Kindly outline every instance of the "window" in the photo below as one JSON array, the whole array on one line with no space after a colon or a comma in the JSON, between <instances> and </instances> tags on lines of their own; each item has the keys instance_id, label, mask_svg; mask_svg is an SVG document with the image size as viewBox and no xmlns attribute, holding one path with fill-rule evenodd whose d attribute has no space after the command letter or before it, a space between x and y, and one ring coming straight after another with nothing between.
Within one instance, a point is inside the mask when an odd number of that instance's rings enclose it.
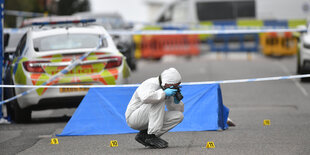
<instances>
[{"instance_id":1,"label":"window","mask_svg":"<svg viewBox=\"0 0 310 155\"><path fill-rule=\"evenodd\" d=\"M232 2L198 2L197 4L198 18L200 21L209 20L223 20L234 19L233 10Z\"/></svg>"},{"instance_id":2,"label":"window","mask_svg":"<svg viewBox=\"0 0 310 155\"><path fill-rule=\"evenodd\" d=\"M25 47L27 38L27 34L28 33L24 34L19 43L16 49L15 55L17 56L17 57L21 55Z\"/></svg>"},{"instance_id":3,"label":"window","mask_svg":"<svg viewBox=\"0 0 310 155\"><path fill-rule=\"evenodd\" d=\"M201 21L212 20L234 20L240 18L254 18L255 16L255 1L250 1L232 1L212 2L198 2L196 3L198 19Z\"/></svg>"},{"instance_id":4,"label":"window","mask_svg":"<svg viewBox=\"0 0 310 155\"><path fill-rule=\"evenodd\" d=\"M100 41L100 35L88 34L63 34L59 35L56 35L45 37L38 38L33 41L35 51L40 52L44 51L57 50L72 49L89 48L93 48L97 47ZM107 43L105 39L103 39L102 46L100 47L107 47Z\"/></svg>"},{"instance_id":5,"label":"window","mask_svg":"<svg viewBox=\"0 0 310 155\"><path fill-rule=\"evenodd\" d=\"M177 22L175 23L186 22L188 19L188 10L189 10L188 6L188 2L186 1L179 1L175 3L174 4L176 5L172 5L168 7L160 18L158 22Z\"/></svg>"},{"instance_id":6,"label":"window","mask_svg":"<svg viewBox=\"0 0 310 155\"><path fill-rule=\"evenodd\" d=\"M172 18L172 16L173 6L170 6L166 11L165 13L164 11L164 13L160 18L158 22L171 22Z\"/></svg>"},{"instance_id":7,"label":"window","mask_svg":"<svg viewBox=\"0 0 310 155\"><path fill-rule=\"evenodd\" d=\"M9 36L8 44L6 48L5 49L6 52L15 52L19 42L23 36L25 34L23 33L10 33Z\"/></svg>"},{"instance_id":8,"label":"window","mask_svg":"<svg viewBox=\"0 0 310 155\"><path fill-rule=\"evenodd\" d=\"M252 18L250 17L254 18L255 16L255 3L250 1L251 2L245 1L242 1L234 3L236 4L237 12L237 18Z\"/></svg>"}]
</instances>

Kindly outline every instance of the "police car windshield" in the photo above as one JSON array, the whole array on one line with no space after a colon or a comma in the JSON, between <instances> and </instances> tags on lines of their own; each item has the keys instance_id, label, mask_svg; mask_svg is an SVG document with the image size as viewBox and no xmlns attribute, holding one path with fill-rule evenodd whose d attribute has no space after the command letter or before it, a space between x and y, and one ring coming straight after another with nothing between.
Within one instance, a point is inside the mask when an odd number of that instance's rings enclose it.
<instances>
[{"instance_id":1,"label":"police car windshield","mask_svg":"<svg viewBox=\"0 0 310 155\"><path fill-rule=\"evenodd\" d=\"M93 48L97 47L100 42L100 35L90 34L63 34L59 35L56 35L34 39L33 44L34 42L34 47L35 51L40 52L55 50L75 49L86 48ZM107 42L102 36L102 47L108 47Z\"/></svg>"}]
</instances>

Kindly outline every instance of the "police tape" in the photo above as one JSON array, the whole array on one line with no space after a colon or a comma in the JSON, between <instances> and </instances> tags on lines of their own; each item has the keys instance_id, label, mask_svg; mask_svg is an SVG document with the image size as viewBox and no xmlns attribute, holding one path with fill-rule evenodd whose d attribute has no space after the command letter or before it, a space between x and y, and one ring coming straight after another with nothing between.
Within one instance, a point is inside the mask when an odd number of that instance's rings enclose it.
<instances>
[{"instance_id":1,"label":"police tape","mask_svg":"<svg viewBox=\"0 0 310 155\"><path fill-rule=\"evenodd\" d=\"M39 86L42 86L51 85L53 81L62 76L70 71L78 65L89 55L93 52L99 49L102 45L102 38L101 38L96 48L95 49L85 53L78 59L77 59L70 64L62 70L53 76L48 80ZM0 105L6 103L7 103L18 98L26 95L34 91L40 87L33 87L33 88L26 91L22 93L10 98L0 102Z\"/></svg>"},{"instance_id":2,"label":"police tape","mask_svg":"<svg viewBox=\"0 0 310 155\"><path fill-rule=\"evenodd\" d=\"M233 29L240 28L247 28L245 29L252 28L272 28L270 29L279 28L285 28L292 27L289 25L285 23L289 22L286 20L282 20L284 21L276 21L279 22L283 22L286 24L281 24L277 23L271 24L267 23L270 21L264 21L262 22L266 22L259 26L257 25L249 25L251 24L245 25L240 25L234 22L229 21L226 23L213 23L211 22L210 24L196 23L197 24L191 23L172 23L154 22L128 22L128 24L137 27L156 28L167 29L171 30L172 29L197 29L204 28L202 29L209 28L218 28L222 29L225 28L225 29L229 28ZM305 22L304 24L298 24L295 26L306 26Z\"/></svg>"},{"instance_id":3,"label":"police tape","mask_svg":"<svg viewBox=\"0 0 310 155\"><path fill-rule=\"evenodd\" d=\"M250 34L265 33L269 33L273 32L277 33L292 32L305 32L308 30L305 28L288 28L290 29L284 28L280 28L278 29L222 29L202 30L142 30L130 31L122 30L114 31L112 30L108 31L109 34L114 35L192 35L211 34Z\"/></svg>"},{"instance_id":4,"label":"police tape","mask_svg":"<svg viewBox=\"0 0 310 155\"><path fill-rule=\"evenodd\" d=\"M229 84L238 83L253 82L268 81L281 80L292 79L309 78L310 76L310 74L305 74L301 75L294 75L284 76L270 77L260 78L244 79L231 80L215 81L198 82L194 82L182 83L182 85L205 84Z\"/></svg>"},{"instance_id":5,"label":"police tape","mask_svg":"<svg viewBox=\"0 0 310 155\"><path fill-rule=\"evenodd\" d=\"M310 78L310 74L305 74L301 75L297 75L283 76L272 77L258 78L244 79L230 80L214 81L194 82L184 82L180 85L190 85L209 84L225 84L242 83L251 82L270 81L278 80L293 79L306 78ZM93 88L112 87L129 87L138 86L141 84L126 84L122 85L37 85L39 86L31 85L0 85L0 87L9 88Z\"/></svg>"},{"instance_id":6,"label":"police tape","mask_svg":"<svg viewBox=\"0 0 310 155\"><path fill-rule=\"evenodd\" d=\"M45 82L44 84L38 86L30 85L0 85L0 87L13 88L33 88L6 100L0 102L0 105L9 102L18 98L26 95L39 88L91 88L110 87L129 87L138 86L141 84L136 84L116 85L45 85L49 82ZM287 76L269 77L261 78L243 79L231 80L215 81L195 82L185 82L181 84L183 85L189 85L208 84L226 84L239 83L252 82L267 81L280 80L291 79L306 78L310 78L310 74L305 74L303 75L293 75Z\"/></svg>"},{"instance_id":7,"label":"police tape","mask_svg":"<svg viewBox=\"0 0 310 155\"><path fill-rule=\"evenodd\" d=\"M11 33L9 34L14 33L23 33L27 32L28 29L26 28L3 28L3 33Z\"/></svg>"},{"instance_id":8,"label":"police tape","mask_svg":"<svg viewBox=\"0 0 310 155\"><path fill-rule=\"evenodd\" d=\"M277 33L292 32L305 32L308 30L305 28L263 28L259 29L255 28L256 29L249 28L245 28L227 29L224 28L220 29L200 30L128 30L110 30L107 32L111 35L190 35L211 34L250 34L265 33L269 33L273 32ZM3 29L4 33L24 33L29 29L27 28L20 29L12 28L14 29L7 28Z\"/></svg>"}]
</instances>

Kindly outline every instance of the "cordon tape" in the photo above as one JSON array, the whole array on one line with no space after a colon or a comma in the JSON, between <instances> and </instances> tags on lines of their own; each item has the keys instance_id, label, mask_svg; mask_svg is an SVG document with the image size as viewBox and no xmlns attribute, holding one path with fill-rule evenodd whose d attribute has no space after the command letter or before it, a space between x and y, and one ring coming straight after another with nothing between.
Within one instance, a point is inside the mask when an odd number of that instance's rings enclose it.
<instances>
[{"instance_id":1,"label":"cordon tape","mask_svg":"<svg viewBox=\"0 0 310 155\"><path fill-rule=\"evenodd\" d=\"M304 28L294 28L290 29L284 28L279 28L277 29L228 29L208 30L145 30L127 31L123 30L125 31L120 30L116 31L108 31L109 34L114 35L186 35L184 34L190 35L209 34L249 34L264 33L275 32L279 33L288 32L305 32L308 30Z\"/></svg>"},{"instance_id":2,"label":"cordon tape","mask_svg":"<svg viewBox=\"0 0 310 155\"><path fill-rule=\"evenodd\" d=\"M227 29L222 29L202 30L135 30L131 31L123 30L110 30L107 32L111 35L185 35L185 34L189 35L210 34L248 34L265 33L274 32L278 33L289 32L305 32L308 30L305 28L278 28L274 29L264 28L253 29L245 28ZM6 33L23 33L27 31L27 28L21 29L12 29L8 28L3 30Z\"/></svg>"},{"instance_id":3,"label":"cordon tape","mask_svg":"<svg viewBox=\"0 0 310 155\"><path fill-rule=\"evenodd\" d=\"M39 88L91 88L110 87L127 87L138 86L141 84L136 84L116 85L57 85L51 86L53 85L48 85L46 84L52 81L50 79L49 81L39 86L27 85L0 85L0 87L17 88L33 88L9 99L0 102L0 105L28 94L33 91ZM243 79L231 80L215 81L195 82L185 82L181 84L183 85L189 85L208 84L226 84L239 83L252 82L267 81L280 80L291 79L306 78L310 78L310 74L305 74L303 75L293 75L287 76L269 77L261 78ZM51 79L55 79L57 78L53 78Z\"/></svg>"}]
</instances>

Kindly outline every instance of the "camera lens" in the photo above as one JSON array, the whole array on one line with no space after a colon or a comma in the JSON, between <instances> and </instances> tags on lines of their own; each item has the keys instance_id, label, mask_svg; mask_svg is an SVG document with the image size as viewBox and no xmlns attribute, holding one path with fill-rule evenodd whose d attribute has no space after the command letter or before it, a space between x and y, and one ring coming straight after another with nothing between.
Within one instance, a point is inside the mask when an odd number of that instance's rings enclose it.
<instances>
[{"instance_id":1,"label":"camera lens","mask_svg":"<svg viewBox=\"0 0 310 155\"><path fill-rule=\"evenodd\" d=\"M183 95L178 91L177 91L175 96L176 96L177 99L181 101L183 99Z\"/></svg>"}]
</instances>

